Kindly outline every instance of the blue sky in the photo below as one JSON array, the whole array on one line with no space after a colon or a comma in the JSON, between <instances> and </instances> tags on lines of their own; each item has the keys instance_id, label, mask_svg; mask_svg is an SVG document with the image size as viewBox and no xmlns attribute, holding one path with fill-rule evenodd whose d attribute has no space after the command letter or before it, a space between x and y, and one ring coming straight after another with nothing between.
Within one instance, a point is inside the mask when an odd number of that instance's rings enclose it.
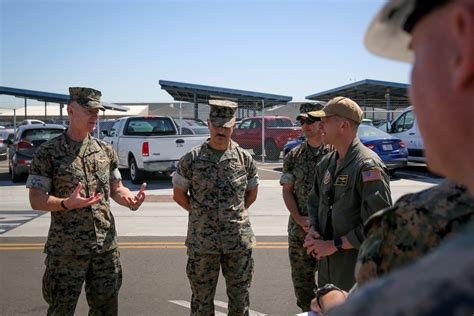
<instances>
[{"instance_id":1,"label":"blue sky","mask_svg":"<svg viewBox=\"0 0 474 316\"><path fill-rule=\"evenodd\" d=\"M231 0L214 1L186 0L175 1L85 0L0 0L1 67L0 85L12 87L60 93L67 93L68 86L90 86L102 91L104 100L110 102L167 102L173 99L157 84L160 79L293 96L293 101L301 101L308 95L364 79L373 79L407 83L409 76L408 65L373 56L363 47L363 36L369 22L384 0L315 0L311 1Z\"/></svg>"}]
</instances>

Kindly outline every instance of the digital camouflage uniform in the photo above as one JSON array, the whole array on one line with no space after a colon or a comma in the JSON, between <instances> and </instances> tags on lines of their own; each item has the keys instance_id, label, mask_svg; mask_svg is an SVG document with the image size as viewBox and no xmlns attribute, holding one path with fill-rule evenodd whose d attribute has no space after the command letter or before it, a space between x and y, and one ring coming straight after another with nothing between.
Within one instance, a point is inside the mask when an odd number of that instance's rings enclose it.
<instances>
[{"instance_id":1,"label":"digital camouflage uniform","mask_svg":"<svg viewBox=\"0 0 474 316\"><path fill-rule=\"evenodd\" d=\"M469 316L473 314L474 308L474 224L470 223L456 237L446 240L436 250L412 264L367 284L349 296L348 300L343 304L327 312L327 316L334 316L338 315L345 316L394 316L405 315L428 316L436 315Z\"/></svg>"},{"instance_id":2,"label":"digital camouflage uniform","mask_svg":"<svg viewBox=\"0 0 474 316\"><path fill-rule=\"evenodd\" d=\"M323 145L316 148L311 147L306 140L304 142L289 152L284 160L283 171L280 181L281 185L290 183L293 187L293 192L300 216L308 216L308 195L312 188L317 164L323 156L331 151L331 146ZM314 290L317 286L315 280L316 263L315 259L306 253L306 249L303 245L306 233L302 227L296 223L290 214L288 224L288 242L289 246L288 253L290 262L292 279L293 284L298 306L304 311L309 311L311 301L314 297Z\"/></svg>"},{"instance_id":3,"label":"digital camouflage uniform","mask_svg":"<svg viewBox=\"0 0 474 316\"><path fill-rule=\"evenodd\" d=\"M227 292L229 299L229 315L248 315L249 309L249 289L253 272L252 249L256 242L249 219L248 212L244 207L246 191L257 187L258 183L257 167L251 156L233 141L224 153L213 150L207 142L197 147L181 158L176 172L173 177L173 186L189 192L190 202L187 237L186 242L188 258L187 273L192 288L191 315L214 315L214 297L220 266L226 280Z\"/></svg>"},{"instance_id":4,"label":"digital camouflage uniform","mask_svg":"<svg viewBox=\"0 0 474 316\"><path fill-rule=\"evenodd\" d=\"M308 200L308 209L310 216L310 222L316 231L320 233L324 240L332 240L337 237L345 236L354 248L339 250L329 256L321 258L319 262L317 283L320 288L328 283L332 283L344 290L349 291L355 282L354 271L357 258L358 250L365 236L363 225L370 216L377 211L391 205L391 199L389 177L385 166L376 153L364 146L356 136L349 147L345 156L337 168L338 153L335 151L325 156L318 165L314 185Z\"/></svg>"},{"instance_id":5,"label":"digital camouflage uniform","mask_svg":"<svg viewBox=\"0 0 474 316\"><path fill-rule=\"evenodd\" d=\"M446 180L441 184L418 193L407 195L399 199L393 207L380 211L370 217L365 227L367 236L360 248L355 273L358 286L377 278L405 265L428 253L445 239L456 233L468 223L472 222L474 218L474 198L465 187Z\"/></svg>"},{"instance_id":6,"label":"digital camouflage uniform","mask_svg":"<svg viewBox=\"0 0 474 316\"><path fill-rule=\"evenodd\" d=\"M98 203L85 208L51 212L51 223L45 248L47 256L45 261L46 269L43 279L43 295L49 306L48 315L73 315L84 282L91 315L117 315L117 298L122 279L122 272L117 247L114 217L110 211L110 184L120 181L121 175L117 168L117 157L111 146L90 136L82 142L75 142L63 133L40 146L32 161L30 172L26 186L42 190L55 197L66 198L73 193L80 181L83 185L81 196L88 197L94 193L101 194L102 198Z\"/></svg>"}]
</instances>

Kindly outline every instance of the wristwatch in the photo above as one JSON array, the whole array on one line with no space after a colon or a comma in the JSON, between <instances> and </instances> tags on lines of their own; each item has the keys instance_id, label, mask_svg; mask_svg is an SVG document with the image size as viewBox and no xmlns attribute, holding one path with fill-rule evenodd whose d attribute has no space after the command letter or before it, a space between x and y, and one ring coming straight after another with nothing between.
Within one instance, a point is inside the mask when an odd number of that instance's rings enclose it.
<instances>
[{"instance_id":1,"label":"wristwatch","mask_svg":"<svg viewBox=\"0 0 474 316\"><path fill-rule=\"evenodd\" d=\"M320 308L322 308L320 304L320 300L323 296L332 291L336 290L342 292L342 290L333 284L329 283L319 288L315 291L317 303Z\"/></svg>"},{"instance_id":2,"label":"wristwatch","mask_svg":"<svg viewBox=\"0 0 474 316\"><path fill-rule=\"evenodd\" d=\"M341 237L338 237L334 239L334 246L339 250L343 250L343 242Z\"/></svg>"}]
</instances>

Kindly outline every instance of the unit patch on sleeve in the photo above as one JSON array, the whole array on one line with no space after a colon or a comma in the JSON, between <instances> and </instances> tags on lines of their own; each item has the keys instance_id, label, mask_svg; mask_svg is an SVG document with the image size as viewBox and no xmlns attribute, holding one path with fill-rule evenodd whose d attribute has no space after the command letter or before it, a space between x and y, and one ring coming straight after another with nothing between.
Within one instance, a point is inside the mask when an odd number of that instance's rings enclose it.
<instances>
[{"instance_id":1,"label":"unit patch on sleeve","mask_svg":"<svg viewBox=\"0 0 474 316\"><path fill-rule=\"evenodd\" d=\"M348 175L341 175L337 177L335 182L334 185L346 186L348 182Z\"/></svg>"}]
</instances>

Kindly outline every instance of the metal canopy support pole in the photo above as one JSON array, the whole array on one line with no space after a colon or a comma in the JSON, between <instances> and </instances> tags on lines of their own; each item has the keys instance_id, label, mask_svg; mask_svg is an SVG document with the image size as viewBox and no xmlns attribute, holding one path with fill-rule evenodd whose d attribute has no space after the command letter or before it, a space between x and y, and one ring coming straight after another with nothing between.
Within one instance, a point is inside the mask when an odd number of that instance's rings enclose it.
<instances>
[{"instance_id":1,"label":"metal canopy support pole","mask_svg":"<svg viewBox=\"0 0 474 316\"><path fill-rule=\"evenodd\" d=\"M265 128L264 123L265 125L264 116L264 112L265 102L262 98L262 163L266 162L265 161L266 154L265 147Z\"/></svg>"},{"instance_id":2,"label":"metal canopy support pole","mask_svg":"<svg viewBox=\"0 0 474 316\"><path fill-rule=\"evenodd\" d=\"M197 121L198 117L198 105L197 100L196 93L193 94L194 100L194 117Z\"/></svg>"},{"instance_id":3,"label":"metal canopy support pole","mask_svg":"<svg viewBox=\"0 0 474 316\"><path fill-rule=\"evenodd\" d=\"M390 116L391 105L390 92L390 88L387 88L386 91L385 97L386 101L387 111L387 121L389 122L391 121ZM393 116L392 114L392 118L393 120Z\"/></svg>"},{"instance_id":4,"label":"metal canopy support pole","mask_svg":"<svg viewBox=\"0 0 474 316\"><path fill-rule=\"evenodd\" d=\"M60 115L59 119L62 120L63 118L63 110L64 104L62 103L60 103Z\"/></svg>"},{"instance_id":5,"label":"metal canopy support pole","mask_svg":"<svg viewBox=\"0 0 474 316\"><path fill-rule=\"evenodd\" d=\"M182 117L182 102L180 102L179 105L179 117L180 121L179 128L179 133L181 136L182 132L182 124L183 126Z\"/></svg>"},{"instance_id":6,"label":"metal canopy support pole","mask_svg":"<svg viewBox=\"0 0 474 316\"><path fill-rule=\"evenodd\" d=\"M24 101L25 114L25 118L26 120L28 116L27 115L27 98L25 98Z\"/></svg>"},{"instance_id":7,"label":"metal canopy support pole","mask_svg":"<svg viewBox=\"0 0 474 316\"><path fill-rule=\"evenodd\" d=\"M16 134L17 127L16 124L17 126L16 121L17 123L16 116L16 110L14 107L13 111L14 115L13 119L14 133L14 137Z\"/></svg>"}]
</instances>

